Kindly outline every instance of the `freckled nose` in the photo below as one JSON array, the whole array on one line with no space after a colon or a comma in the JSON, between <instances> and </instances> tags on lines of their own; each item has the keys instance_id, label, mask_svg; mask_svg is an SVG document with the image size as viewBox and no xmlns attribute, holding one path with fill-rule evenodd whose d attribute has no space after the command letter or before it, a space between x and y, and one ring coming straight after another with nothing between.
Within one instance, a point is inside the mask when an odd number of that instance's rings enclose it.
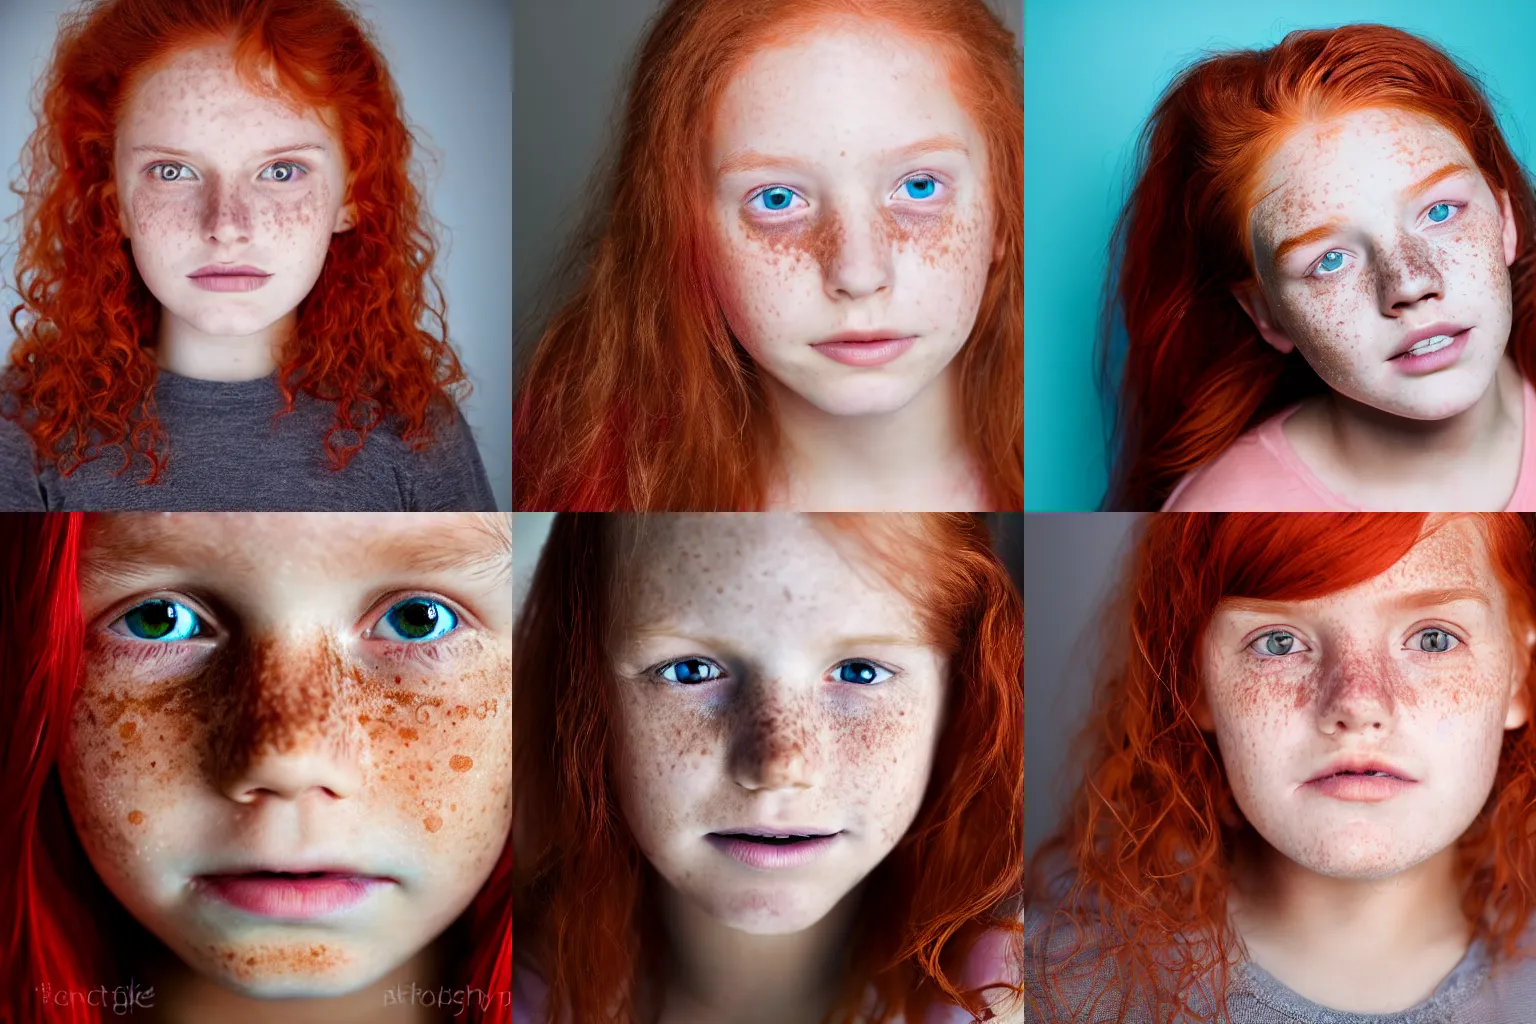
<instances>
[{"instance_id":1,"label":"freckled nose","mask_svg":"<svg viewBox=\"0 0 1536 1024\"><path fill-rule=\"evenodd\" d=\"M1376 732L1389 727L1395 720L1401 683L1396 668L1384 654L1362 651L1340 654L1325 663L1317 703L1317 714L1321 731L1329 735L1352 731Z\"/></svg>"},{"instance_id":2,"label":"freckled nose","mask_svg":"<svg viewBox=\"0 0 1536 1024\"><path fill-rule=\"evenodd\" d=\"M209 240L222 245L245 243L250 241L250 203L239 182L221 177L216 179L208 190L204 212L204 229Z\"/></svg>"},{"instance_id":3,"label":"freckled nose","mask_svg":"<svg viewBox=\"0 0 1536 1024\"><path fill-rule=\"evenodd\" d=\"M750 791L812 788L822 784L824 756L820 719L814 707L805 701L788 701L757 694L748 698L737 711L732 726L731 772L737 784Z\"/></svg>"},{"instance_id":4,"label":"freckled nose","mask_svg":"<svg viewBox=\"0 0 1536 1024\"><path fill-rule=\"evenodd\" d=\"M1382 252L1380 259L1379 299L1383 311L1389 313L1405 311L1428 299L1443 297L1444 283L1431 246L1425 239L1401 235L1389 249Z\"/></svg>"},{"instance_id":5,"label":"freckled nose","mask_svg":"<svg viewBox=\"0 0 1536 1024\"><path fill-rule=\"evenodd\" d=\"M257 641L241 660L227 699L216 708L210 736L215 773L222 792L235 802L254 803L262 796L293 799L315 790L340 799L355 794L361 788L362 770L354 704L329 644L279 644Z\"/></svg>"},{"instance_id":6,"label":"freckled nose","mask_svg":"<svg viewBox=\"0 0 1536 1024\"><path fill-rule=\"evenodd\" d=\"M892 258L890 238L878 212L871 210L841 217L835 227L830 229L824 273L827 291L835 299L862 298L887 290L891 286Z\"/></svg>"}]
</instances>

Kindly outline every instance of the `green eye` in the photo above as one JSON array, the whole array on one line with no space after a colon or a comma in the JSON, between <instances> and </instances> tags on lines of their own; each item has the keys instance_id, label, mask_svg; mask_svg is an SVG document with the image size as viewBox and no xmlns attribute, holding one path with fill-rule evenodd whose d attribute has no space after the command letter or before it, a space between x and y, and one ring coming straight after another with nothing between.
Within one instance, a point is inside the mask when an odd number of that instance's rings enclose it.
<instances>
[{"instance_id":1,"label":"green eye","mask_svg":"<svg viewBox=\"0 0 1536 1024\"><path fill-rule=\"evenodd\" d=\"M134 606L117 621L123 625L122 632L137 639L169 643L188 639L203 634L202 624L196 613L182 603L165 599L153 599Z\"/></svg>"},{"instance_id":2,"label":"green eye","mask_svg":"<svg viewBox=\"0 0 1536 1024\"><path fill-rule=\"evenodd\" d=\"M417 643L435 640L453 631L458 625L457 616L443 602L428 598L417 597L405 600L391 607L380 620L378 628L384 632L384 639Z\"/></svg>"}]
</instances>

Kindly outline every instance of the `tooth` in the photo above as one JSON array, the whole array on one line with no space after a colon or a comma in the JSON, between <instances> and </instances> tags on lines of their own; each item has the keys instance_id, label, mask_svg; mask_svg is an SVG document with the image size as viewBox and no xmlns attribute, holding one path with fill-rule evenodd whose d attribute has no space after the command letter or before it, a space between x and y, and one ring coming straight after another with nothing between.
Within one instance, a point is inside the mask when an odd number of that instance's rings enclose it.
<instances>
[{"instance_id":1,"label":"tooth","mask_svg":"<svg viewBox=\"0 0 1536 1024\"><path fill-rule=\"evenodd\" d=\"M1451 342L1451 336L1445 335L1438 335L1418 341L1409 351L1416 354L1422 354L1429 351L1433 351L1443 347Z\"/></svg>"}]
</instances>

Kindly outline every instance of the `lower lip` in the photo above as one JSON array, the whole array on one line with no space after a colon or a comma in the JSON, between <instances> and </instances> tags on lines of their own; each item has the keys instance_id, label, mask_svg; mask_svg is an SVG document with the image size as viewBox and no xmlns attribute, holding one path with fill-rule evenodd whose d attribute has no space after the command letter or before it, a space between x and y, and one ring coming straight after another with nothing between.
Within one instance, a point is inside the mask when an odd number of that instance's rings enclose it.
<instances>
[{"instance_id":1,"label":"lower lip","mask_svg":"<svg viewBox=\"0 0 1536 1024\"><path fill-rule=\"evenodd\" d=\"M194 285L200 289L215 292L250 292L263 287L271 275L206 275L190 278Z\"/></svg>"},{"instance_id":2,"label":"lower lip","mask_svg":"<svg viewBox=\"0 0 1536 1024\"><path fill-rule=\"evenodd\" d=\"M1357 802L1378 802L1386 800L1400 793L1414 783L1396 778L1372 776L1336 775L1306 783L1307 787L1334 799Z\"/></svg>"},{"instance_id":3,"label":"lower lip","mask_svg":"<svg viewBox=\"0 0 1536 1024\"><path fill-rule=\"evenodd\" d=\"M203 876L198 880L201 888L216 899L250 913L266 917L297 919L313 918L351 908L363 902L375 891L393 882L385 879L368 876L333 875L315 878L274 879L269 876Z\"/></svg>"},{"instance_id":4,"label":"lower lip","mask_svg":"<svg viewBox=\"0 0 1536 1024\"><path fill-rule=\"evenodd\" d=\"M820 353L837 362L847 365L861 367L873 367L890 363L906 352L915 341L915 337L865 342L827 342L812 346Z\"/></svg>"},{"instance_id":5,"label":"lower lip","mask_svg":"<svg viewBox=\"0 0 1536 1024\"><path fill-rule=\"evenodd\" d=\"M797 867L811 863L832 847L841 833L785 845L774 845L754 842L712 834L707 837L714 846L727 856L746 866L758 869L771 869Z\"/></svg>"},{"instance_id":6,"label":"lower lip","mask_svg":"<svg viewBox=\"0 0 1536 1024\"><path fill-rule=\"evenodd\" d=\"M1457 362L1466 346L1470 328L1454 336L1450 344L1438 350L1422 355L1405 354L1390 360L1402 374L1413 376L1423 375L1450 367Z\"/></svg>"}]
</instances>

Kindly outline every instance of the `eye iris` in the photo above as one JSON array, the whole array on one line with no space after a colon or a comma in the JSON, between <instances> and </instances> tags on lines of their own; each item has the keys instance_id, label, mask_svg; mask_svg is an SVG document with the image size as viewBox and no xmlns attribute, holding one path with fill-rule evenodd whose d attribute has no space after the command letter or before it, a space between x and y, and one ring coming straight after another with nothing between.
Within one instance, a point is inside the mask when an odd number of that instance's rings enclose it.
<instances>
[{"instance_id":1,"label":"eye iris","mask_svg":"<svg viewBox=\"0 0 1536 1024\"><path fill-rule=\"evenodd\" d=\"M1435 222L1442 222L1447 219L1450 213L1450 208L1448 204L1440 203L1430 208L1428 215L1431 220Z\"/></svg>"},{"instance_id":2,"label":"eye iris","mask_svg":"<svg viewBox=\"0 0 1536 1024\"><path fill-rule=\"evenodd\" d=\"M1280 656L1290 653L1294 644L1294 637L1286 633L1274 633L1266 636L1265 649L1269 654Z\"/></svg>"},{"instance_id":3,"label":"eye iris","mask_svg":"<svg viewBox=\"0 0 1536 1024\"><path fill-rule=\"evenodd\" d=\"M441 617L437 603L423 600L413 600L402 603L389 613L390 623L399 634L407 639L417 640L429 637L437 628Z\"/></svg>"},{"instance_id":4,"label":"eye iris","mask_svg":"<svg viewBox=\"0 0 1536 1024\"><path fill-rule=\"evenodd\" d=\"M1438 653L1447 650L1449 646L1449 636L1444 631L1436 630L1426 630L1421 636L1421 650Z\"/></svg>"},{"instance_id":5,"label":"eye iris","mask_svg":"<svg viewBox=\"0 0 1536 1024\"><path fill-rule=\"evenodd\" d=\"M124 616L124 623L132 634L138 638L155 640L162 639L176 631L179 623L179 614L177 606L174 602L162 600L151 600L132 609Z\"/></svg>"},{"instance_id":6,"label":"eye iris","mask_svg":"<svg viewBox=\"0 0 1536 1024\"><path fill-rule=\"evenodd\" d=\"M697 683L709 681L709 666L700 659L686 659L677 663L673 666L678 683Z\"/></svg>"},{"instance_id":7,"label":"eye iris","mask_svg":"<svg viewBox=\"0 0 1536 1024\"><path fill-rule=\"evenodd\" d=\"M935 187L935 183L932 179L920 178L908 181L905 185L908 195L913 198L920 199L931 196Z\"/></svg>"},{"instance_id":8,"label":"eye iris","mask_svg":"<svg viewBox=\"0 0 1536 1024\"><path fill-rule=\"evenodd\" d=\"M768 209L776 211L784 209L790 204L792 195L787 189L779 188L772 188L763 193L763 198Z\"/></svg>"},{"instance_id":9,"label":"eye iris","mask_svg":"<svg viewBox=\"0 0 1536 1024\"><path fill-rule=\"evenodd\" d=\"M1336 270L1341 266L1343 254L1336 251L1331 251L1325 254L1319 265L1321 269L1330 272Z\"/></svg>"},{"instance_id":10,"label":"eye iris","mask_svg":"<svg viewBox=\"0 0 1536 1024\"><path fill-rule=\"evenodd\" d=\"M875 682L877 674L873 665L861 662L852 662L839 667L838 679L843 682L869 684Z\"/></svg>"}]
</instances>

